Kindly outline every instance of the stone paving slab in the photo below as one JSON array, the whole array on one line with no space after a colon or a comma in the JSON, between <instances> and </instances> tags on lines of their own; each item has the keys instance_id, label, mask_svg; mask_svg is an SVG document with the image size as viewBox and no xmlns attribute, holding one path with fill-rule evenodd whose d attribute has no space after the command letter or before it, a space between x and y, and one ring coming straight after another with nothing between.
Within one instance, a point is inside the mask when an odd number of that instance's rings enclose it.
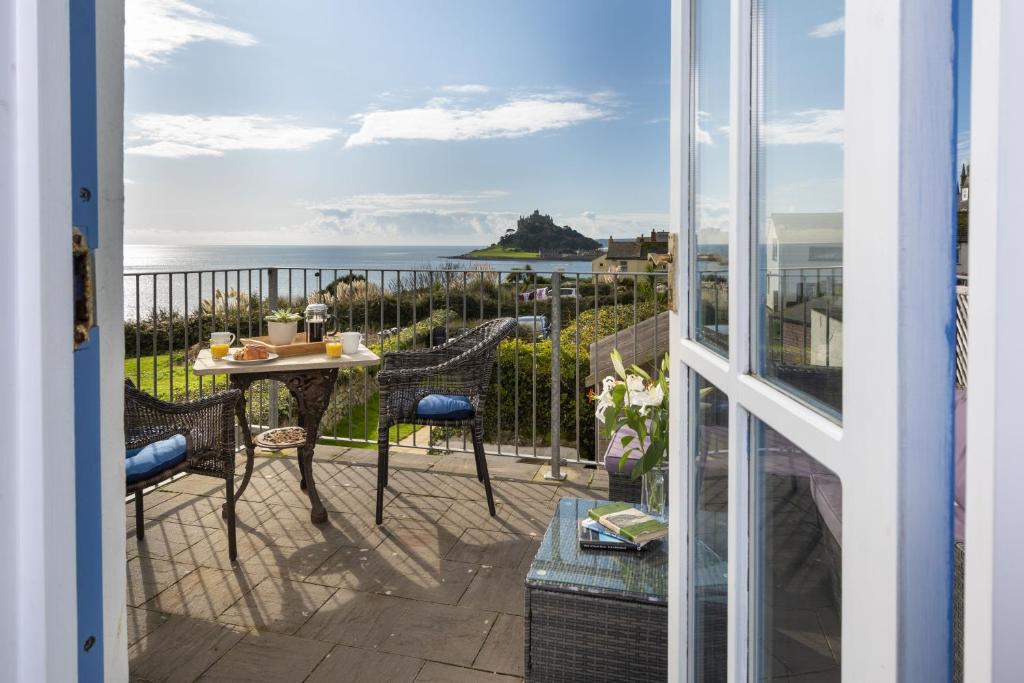
<instances>
[{"instance_id":1,"label":"stone paving slab","mask_svg":"<svg viewBox=\"0 0 1024 683\"><path fill-rule=\"evenodd\" d=\"M281 683L301 683L330 651L330 645L321 642L296 638L275 633L254 632L247 635L219 660L201 677L200 681L212 683L247 683L257 680L272 680Z\"/></svg>"},{"instance_id":2,"label":"stone paving slab","mask_svg":"<svg viewBox=\"0 0 1024 683\"><path fill-rule=\"evenodd\" d=\"M218 617L218 621L261 631L267 631L289 635L294 634L333 594L335 590L325 586L296 581L268 578L263 581L251 592L241 597Z\"/></svg>"},{"instance_id":3,"label":"stone paving slab","mask_svg":"<svg viewBox=\"0 0 1024 683\"><path fill-rule=\"evenodd\" d=\"M365 650L341 645L336 645L307 679L307 683L412 683L424 664L421 660L393 654Z\"/></svg>"},{"instance_id":4,"label":"stone paving slab","mask_svg":"<svg viewBox=\"0 0 1024 683\"><path fill-rule=\"evenodd\" d=\"M146 496L146 541L128 543L130 669L133 681L388 681L513 683L521 680L524 577L559 496L604 497L606 482L590 471L559 485L531 481L540 468L534 463L488 458L498 514L490 517L472 457L393 451L383 526L375 525L376 451L320 447L314 475L328 511L327 524L310 523L308 496L299 488L294 456L257 457L250 486L238 504L238 562L228 562L221 482L191 475ZM126 505L130 535L134 508Z\"/></svg>"},{"instance_id":5,"label":"stone paving slab","mask_svg":"<svg viewBox=\"0 0 1024 683\"><path fill-rule=\"evenodd\" d=\"M522 679L517 677L480 671L432 662L427 662L414 683L519 683Z\"/></svg>"},{"instance_id":6,"label":"stone paving slab","mask_svg":"<svg viewBox=\"0 0 1024 683\"><path fill-rule=\"evenodd\" d=\"M519 567L513 568L482 566L474 577L472 582L462 596L458 604L463 606L521 616L525 614L525 571Z\"/></svg>"},{"instance_id":7,"label":"stone paving slab","mask_svg":"<svg viewBox=\"0 0 1024 683\"><path fill-rule=\"evenodd\" d=\"M521 677L523 673L524 663L524 621L523 617L500 614L474 663L475 668L493 672L510 674Z\"/></svg>"},{"instance_id":8,"label":"stone paving slab","mask_svg":"<svg viewBox=\"0 0 1024 683\"><path fill-rule=\"evenodd\" d=\"M174 683L195 681L211 666L245 636L245 632L239 628L197 619L171 616L167 622L154 630L129 649L130 680L145 683L159 682Z\"/></svg>"},{"instance_id":9,"label":"stone paving slab","mask_svg":"<svg viewBox=\"0 0 1024 683\"><path fill-rule=\"evenodd\" d=\"M425 659L433 659L470 667L484 642L496 617L493 613L390 596L339 589L299 632L300 636Z\"/></svg>"}]
</instances>

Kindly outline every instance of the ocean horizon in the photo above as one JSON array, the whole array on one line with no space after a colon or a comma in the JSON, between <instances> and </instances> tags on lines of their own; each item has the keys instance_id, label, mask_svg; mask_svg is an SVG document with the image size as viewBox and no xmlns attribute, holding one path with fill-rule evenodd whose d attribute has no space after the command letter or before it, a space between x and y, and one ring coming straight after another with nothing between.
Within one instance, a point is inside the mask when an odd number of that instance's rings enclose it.
<instances>
[{"instance_id":1,"label":"ocean horizon","mask_svg":"<svg viewBox=\"0 0 1024 683\"><path fill-rule=\"evenodd\" d=\"M211 298L213 291L239 288L243 291L257 292L266 285L263 269L274 267L281 269L280 290L283 296L291 287L292 293L311 291L319 284L351 273L368 276L376 281L382 276L388 282L397 278L398 272L456 267L467 270L487 270L505 272L528 267L540 272L562 270L568 273L591 273L591 264L587 261L491 260L450 259L484 245L361 245L355 246L321 245L168 245L126 244L124 249L124 314L126 321L150 314L154 308L158 310L193 311L199 304L200 298Z\"/></svg>"}]
</instances>

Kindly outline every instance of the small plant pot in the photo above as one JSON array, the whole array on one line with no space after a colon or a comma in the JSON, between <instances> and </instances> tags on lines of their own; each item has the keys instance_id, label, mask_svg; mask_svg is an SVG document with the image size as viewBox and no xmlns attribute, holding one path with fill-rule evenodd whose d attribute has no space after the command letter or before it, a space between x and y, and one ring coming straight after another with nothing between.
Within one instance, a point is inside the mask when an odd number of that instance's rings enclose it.
<instances>
[{"instance_id":1,"label":"small plant pot","mask_svg":"<svg viewBox=\"0 0 1024 683\"><path fill-rule=\"evenodd\" d=\"M298 322L278 322L270 321L268 324L268 331L270 344L276 346L283 346L293 343L297 333Z\"/></svg>"}]
</instances>

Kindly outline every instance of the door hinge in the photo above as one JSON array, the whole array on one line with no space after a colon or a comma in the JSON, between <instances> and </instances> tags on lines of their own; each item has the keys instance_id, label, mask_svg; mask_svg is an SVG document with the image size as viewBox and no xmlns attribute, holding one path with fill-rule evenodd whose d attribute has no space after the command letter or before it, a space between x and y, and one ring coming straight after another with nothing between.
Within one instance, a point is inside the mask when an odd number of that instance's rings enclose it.
<instances>
[{"instance_id":1,"label":"door hinge","mask_svg":"<svg viewBox=\"0 0 1024 683\"><path fill-rule=\"evenodd\" d=\"M95 296L93 255L90 249L87 238L77 227L73 227L72 242L73 277L73 328L74 346L76 350L89 341L91 328L95 325Z\"/></svg>"}]
</instances>

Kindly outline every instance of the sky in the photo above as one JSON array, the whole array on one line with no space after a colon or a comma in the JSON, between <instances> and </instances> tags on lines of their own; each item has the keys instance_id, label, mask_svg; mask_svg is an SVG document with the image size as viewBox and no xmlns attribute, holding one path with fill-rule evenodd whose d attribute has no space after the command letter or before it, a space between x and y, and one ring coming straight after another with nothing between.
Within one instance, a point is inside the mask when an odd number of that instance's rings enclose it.
<instances>
[{"instance_id":1,"label":"sky","mask_svg":"<svg viewBox=\"0 0 1024 683\"><path fill-rule=\"evenodd\" d=\"M758 213L756 221L762 242L769 215L776 213L826 213L843 211L844 75L845 4L842 0L766 0L759 5L760 39L754 55L758 60L753 142L756 168L752 191ZM704 1L697 4L697 43L695 52L697 127L694 150L695 180L693 191L698 244L719 250L727 243L729 223L729 154L730 132L729 64L730 2ZM841 232L834 238L841 242Z\"/></svg>"},{"instance_id":2,"label":"sky","mask_svg":"<svg viewBox=\"0 0 1024 683\"><path fill-rule=\"evenodd\" d=\"M629 237L668 225L669 0L432 0L309 0L298 3L246 2L239 0L134 0L126 4L125 182L127 243L216 244L490 244L521 216L537 209L594 237Z\"/></svg>"}]
</instances>

